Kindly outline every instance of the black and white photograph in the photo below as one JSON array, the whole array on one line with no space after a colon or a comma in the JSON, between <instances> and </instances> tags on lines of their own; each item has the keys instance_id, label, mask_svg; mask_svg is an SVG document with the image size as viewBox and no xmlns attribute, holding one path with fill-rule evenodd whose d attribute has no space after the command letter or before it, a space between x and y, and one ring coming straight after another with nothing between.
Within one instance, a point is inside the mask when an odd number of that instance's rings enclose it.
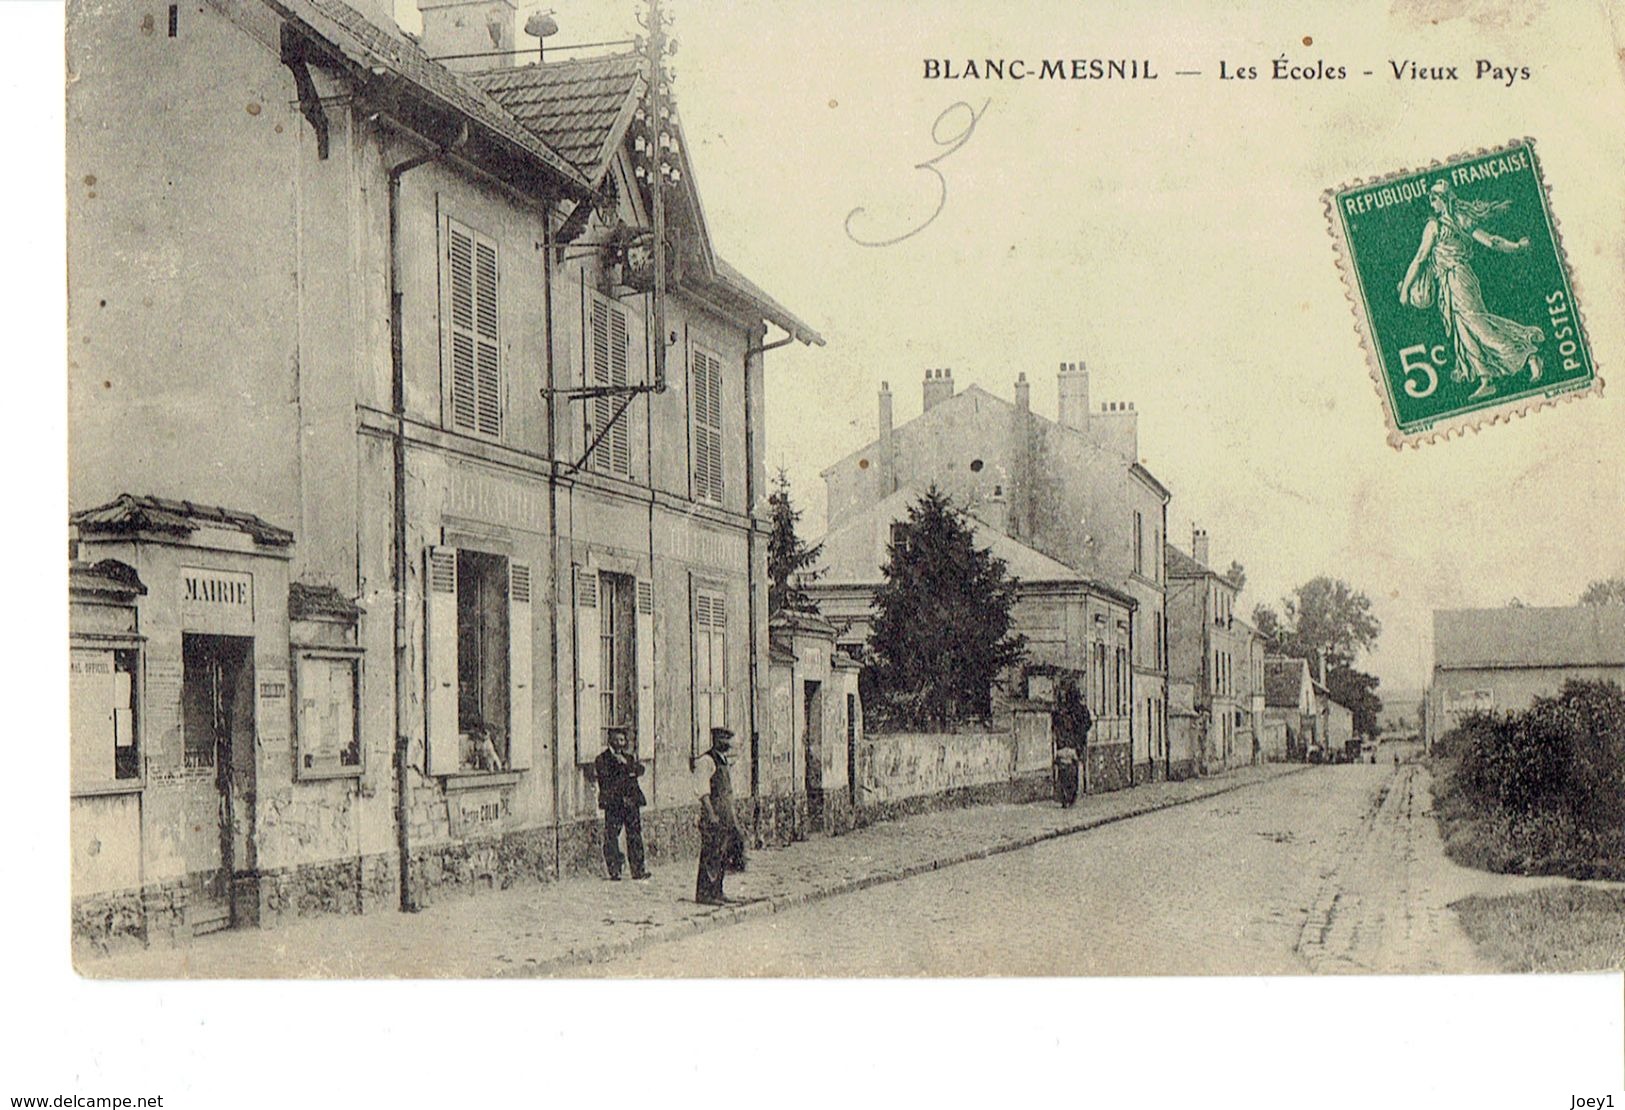
<instances>
[{"instance_id":1,"label":"black and white photograph","mask_svg":"<svg viewBox=\"0 0 1625 1110\"><path fill-rule=\"evenodd\" d=\"M1625 1069L1625 400L1625 6L1468 0L1218 4L637 0L74 0L23 4L43 67L12 92L61 107L38 128L52 205L20 223L58 300L27 311L44 423L20 450L34 584L12 648L34 657L18 830L5 861L40 943L14 949L64 1016L159 1045L141 1089L77 1041L19 1071L12 1105L326 1105L578 1097L505 1073L525 1053L654 1053L636 1097L828 1098L873 1066L900 1070L867 1096L889 1104L991 1098L1187 1102L1221 1088L1271 1104L1613 1107ZM884 1065L868 1060L892 1002L906 1034ZM374 1028L344 1047L340 1012Z\"/></svg>"}]
</instances>

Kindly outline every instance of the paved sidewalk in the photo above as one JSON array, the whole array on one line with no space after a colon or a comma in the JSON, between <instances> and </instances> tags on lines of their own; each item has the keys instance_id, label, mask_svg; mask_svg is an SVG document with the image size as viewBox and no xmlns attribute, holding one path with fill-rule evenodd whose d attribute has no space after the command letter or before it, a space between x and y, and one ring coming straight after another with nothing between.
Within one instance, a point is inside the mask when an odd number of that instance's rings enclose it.
<instances>
[{"instance_id":1,"label":"paved sidewalk","mask_svg":"<svg viewBox=\"0 0 1625 1110\"><path fill-rule=\"evenodd\" d=\"M382 913L304 919L275 929L233 931L200 938L183 947L76 957L80 973L93 978L475 978L531 975L568 977L573 968L741 920L1027 846L1123 819L1242 788L1302 769L1288 764L1238 770L1217 778L1147 785L1108 794L1083 797L1071 811L1049 802L956 809L884 823L839 837L821 837L780 849L755 851L747 873L728 877L728 893L739 905L703 907L693 903L694 862L670 863L645 882L577 878L452 898L416 914Z\"/></svg>"}]
</instances>

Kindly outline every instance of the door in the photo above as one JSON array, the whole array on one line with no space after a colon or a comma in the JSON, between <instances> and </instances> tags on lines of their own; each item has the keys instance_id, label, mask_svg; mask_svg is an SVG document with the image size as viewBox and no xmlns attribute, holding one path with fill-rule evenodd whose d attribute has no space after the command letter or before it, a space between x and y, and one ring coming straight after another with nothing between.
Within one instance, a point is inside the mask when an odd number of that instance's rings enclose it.
<instances>
[{"instance_id":1,"label":"door","mask_svg":"<svg viewBox=\"0 0 1625 1110\"><path fill-rule=\"evenodd\" d=\"M814 830L824 828L824 794L822 784L822 727L823 707L820 681L804 681L804 751L809 823Z\"/></svg>"},{"instance_id":2,"label":"door","mask_svg":"<svg viewBox=\"0 0 1625 1110\"><path fill-rule=\"evenodd\" d=\"M253 887L254 716L252 638L185 633L183 640L182 720L186 776L184 856L191 878L186 922L194 934L213 932L253 918L253 909L247 903Z\"/></svg>"}]
</instances>

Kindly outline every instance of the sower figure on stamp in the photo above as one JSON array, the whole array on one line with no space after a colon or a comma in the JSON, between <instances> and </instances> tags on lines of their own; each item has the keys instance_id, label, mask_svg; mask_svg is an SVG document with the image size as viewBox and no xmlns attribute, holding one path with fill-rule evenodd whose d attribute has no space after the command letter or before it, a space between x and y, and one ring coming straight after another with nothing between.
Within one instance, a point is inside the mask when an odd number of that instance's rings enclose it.
<instances>
[{"instance_id":1,"label":"sower figure on stamp","mask_svg":"<svg viewBox=\"0 0 1625 1110\"><path fill-rule=\"evenodd\" d=\"M1056 710L1053 717L1056 737L1055 773L1057 798L1063 808L1070 808L1078 797L1080 762L1084 755L1087 735L1092 725L1090 713L1079 692L1075 680L1067 676L1058 685Z\"/></svg>"},{"instance_id":2,"label":"sower figure on stamp","mask_svg":"<svg viewBox=\"0 0 1625 1110\"><path fill-rule=\"evenodd\" d=\"M698 904L721 905L728 901L723 892L729 843L742 843L742 835L737 826L729 767L732 732L726 728L714 727L711 732L709 749L693 761L694 783L700 806L699 827L701 843L695 899Z\"/></svg>"},{"instance_id":3,"label":"sower figure on stamp","mask_svg":"<svg viewBox=\"0 0 1625 1110\"><path fill-rule=\"evenodd\" d=\"M624 827L626 838L626 856L630 863L632 879L645 879L650 876L645 866L645 852L641 829L641 807L648 802L637 780L645 773L645 765L630 752L628 729L616 726L608 728L608 748L595 759L594 767L598 786L598 804L604 813L604 838L603 851L609 880L620 880L623 860L619 845L620 832Z\"/></svg>"}]
</instances>

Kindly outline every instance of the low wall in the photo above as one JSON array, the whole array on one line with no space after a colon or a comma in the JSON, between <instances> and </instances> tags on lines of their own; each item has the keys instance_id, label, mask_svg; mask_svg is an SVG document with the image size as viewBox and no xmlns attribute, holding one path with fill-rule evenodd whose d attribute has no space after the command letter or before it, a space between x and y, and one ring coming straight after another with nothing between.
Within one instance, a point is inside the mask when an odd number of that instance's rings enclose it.
<instances>
[{"instance_id":1,"label":"low wall","mask_svg":"<svg viewBox=\"0 0 1625 1110\"><path fill-rule=\"evenodd\" d=\"M1130 744L1126 743L1090 744L1086 746L1087 772L1087 789L1089 793L1102 793L1126 788L1131 785Z\"/></svg>"},{"instance_id":2,"label":"low wall","mask_svg":"<svg viewBox=\"0 0 1625 1110\"><path fill-rule=\"evenodd\" d=\"M906 732L873 734L866 738L861 762L858 807L892 806L914 797L938 795L1007 783L1035 775L1045 778L1049 774L1053 756L1050 715L1046 712L1017 712L1006 730L971 730L935 733Z\"/></svg>"}]
</instances>

